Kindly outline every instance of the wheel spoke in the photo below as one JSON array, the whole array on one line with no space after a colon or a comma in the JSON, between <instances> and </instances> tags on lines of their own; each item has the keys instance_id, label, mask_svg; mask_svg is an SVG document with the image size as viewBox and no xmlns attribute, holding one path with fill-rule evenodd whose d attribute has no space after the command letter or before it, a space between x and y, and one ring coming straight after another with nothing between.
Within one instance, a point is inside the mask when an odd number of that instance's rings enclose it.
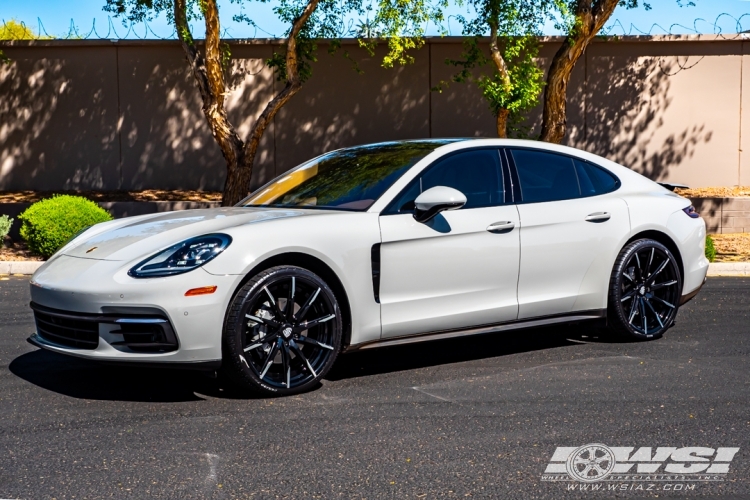
<instances>
[{"instance_id":1,"label":"wheel spoke","mask_svg":"<svg viewBox=\"0 0 750 500\"><path fill-rule=\"evenodd\" d=\"M327 344L318 341L309 337L301 336L296 340L299 342L310 345L330 350L334 349L333 347Z\"/></svg>"},{"instance_id":2,"label":"wheel spoke","mask_svg":"<svg viewBox=\"0 0 750 500\"><path fill-rule=\"evenodd\" d=\"M634 289L629 292L628 292L621 298L621 302L625 302L627 300L632 298L636 295L637 291L638 290Z\"/></svg>"},{"instance_id":3,"label":"wheel spoke","mask_svg":"<svg viewBox=\"0 0 750 500\"><path fill-rule=\"evenodd\" d=\"M649 272L652 264L655 252L655 248L652 247L648 265L646 270Z\"/></svg>"},{"instance_id":4,"label":"wheel spoke","mask_svg":"<svg viewBox=\"0 0 750 500\"><path fill-rule=\"evenodd\" d=\"M671 281L665 282L660 284L656 284L651 286L651 290L657 290L664 287L671 286L677 284L677 280L673 280Z\"/></svg>"},{"instance_id":5,"label":"wheel spoke","mask_svg":"<svg viewBox=\"0 0 750 500\"><path fill-rule=\"evenodd\" d=\"M634 282L635 281L633 277L629 276L631 275L627 273L623 273L624 278L625 277L632 282Z\"/></svg>"},{"instance_id":6,"label":"wheel spoke","mask_svg":"<svg viewBox=\"0 0 750 500\"><path fill-rule=\"evenodd\" d=\"M281 343L281 339L278 340L274 345L270 351L263 369L260 375L260 378L263 379L271 366L279 349L279 344Z\"/></svg>"},{"instance_id":7,"label":"wheel spoke","mask_svg":"<svg viewBox=\"0 0 750 500\"><path fill-rule=\"evenodd\" d=\"M309 308L311 307L321 290L319 287L308 299L299 311L294 315L294 319L299 320L303 318L306 314Z\"/></svg>"},{"instance_id":8,"label":"wheel spoke","mask_svg":"<svg viewBox=\"0 0 750 500\"><path fill-rule=\"evenodd\" d=\"M244 348L244 352L247 352L253 349L255 349L263 345L266 342L261 342L250 345Z\"/></svg>"},{"instance_id":9,"label":"wheel spoke","mask_svg":"<svg viewBox=\"0 0 750 500\"><path fill-rule=\"evenodd\" d=\"M276 317L283 318L284 316L276 300L270 291L267 287L268 286L264 286L263 289L266 293L270 300L272 305L274 308Z\"/></svg>"},{"instance_id":10,"label":"wheel spoke","mask_svg":"<svg viewBox=\"0 0 750 500\"><path fill-rule=\"evenodd\" d=\"M310 372L313 376L313 378L317 377L316 371L315 371L302 351L292 339L289 344L289 346L294 353L302 360L307 367Z\"/></svg>"},{"instance_id":11,"label":"wheel spoke","mask_svg":"<svg viewBox=\"0 0 750 500\"><path fill-rule=\"evenodd\" d=\"M631 310L630 310L628 322L632 325L637 309L638 300L634 300L631 304Z\"/></svg>"},{"instance_id":12,"label":"wheel spoke","mask_svg":"<svg viewBox=\"0 0 750 500\"><path fill-rule=\"evenodd\" d=\"M644 279L643 272L641 267L641 263L638 254L637 250L635 253L635 256L637 264L638 275L639 279Z\"/></svg>"},{"instance_id":13,"label":"wheel spoke","mask_svg":"<svg viewBox=\"0 0 750 500\"><path fill-rule=\"evenodd\" d=\"M644 334L648 335L646 311L643 298L640 298L640 303L641 313L643 317L643 320Z\"/></svg>"},{"instance_id":14,"label":"wheel spoke","mask_svg":"<svg viewBox=\"0 0 750 500\"><path fill-rule=\"evenodd\" d=\"M654 314L661 328L665 327L662 321L661 318L657 312L653 307L648 299L644 300L646 304L651 310Z\"/></svg>"},{"instance_id":15,"label":"wheel spoke","mask_svg":"<svg viewBox=\"0 0 750 500\"><path fill-rule=\"evenodd\" d=\"M335 318L335 314L331 314L324 317L319 318L314 320L303 322L293 328L297 332L304 331L331 320Z\"/></svg>"},{"instance_id":16,"label":"wheel spoke","mask_svg":"<svg viewBox=\"0 0 750 500\"><path fill-rule=\"evenodd\" d=\"M291 358L288 345L286 342L282 342L282 348L281 352L283 373L285 375L286 383L286 387L290 389L291 369Z\"/></svg>"},{"instance_id":17,"label":"wheel spoke","mask_svg":"<svg viewBox=\"0 0 750 500\"><path fill-rule=\"evenodd\" d=\"M273 328L278 328L281 324L276 321L269 319L263 318L249 314L246 314L245 317L255 322L260 324L264 324Z\"/></svg>"},{"instance_id":18,"label":"wheel spoke","mask_svg":"<svg viewBox=\"0 0 750 500\"><path fill-rule=\"evenodd\" d=\"M650 285L655 279L659 272L660 274L670 261L668 257L648 279L647 282Z\"/></svg>"},{"instance_id":19,"label":"wheel spoke","mask_svg":"<svg viewBox=\"0 0 750 500\"><path fill-rule=\"evenodd\" d=\"M287 321L292 321L294 316L294 305L295 285L296 285L294 275L291 278L291 283L289 293L287 300L286 308L286 317Z\"/></svg>"},{"instance_id":20,"label":"wheel spoke","mask_svg":"<svg viewBox=\"0 0 750 500\"><path fill-rule=\"evenodd\" d=\"M661 297L654 296L653 298L661 302L666 305L672 309L676 308L675 307L674 305L660 298Z\"/></svg>"}]
</instances>

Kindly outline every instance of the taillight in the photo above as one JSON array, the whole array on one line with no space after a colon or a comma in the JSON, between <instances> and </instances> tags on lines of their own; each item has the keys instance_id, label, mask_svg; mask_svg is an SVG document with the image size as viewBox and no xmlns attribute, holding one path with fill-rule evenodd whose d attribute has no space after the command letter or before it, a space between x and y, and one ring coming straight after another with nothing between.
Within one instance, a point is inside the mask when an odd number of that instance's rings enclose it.
<instances>
[{"instance_id":1,"label":"taillight","mask_svg":"<svg viewBox=\"0 0 750 500\"><path fill-rule=\"evenodd\" d=\"M691 206L684 208L683 211L690 217L694 219L696 219L700 217L699 213L696 211L695 207L691 205Z\"/></svg>"}]
</instances>

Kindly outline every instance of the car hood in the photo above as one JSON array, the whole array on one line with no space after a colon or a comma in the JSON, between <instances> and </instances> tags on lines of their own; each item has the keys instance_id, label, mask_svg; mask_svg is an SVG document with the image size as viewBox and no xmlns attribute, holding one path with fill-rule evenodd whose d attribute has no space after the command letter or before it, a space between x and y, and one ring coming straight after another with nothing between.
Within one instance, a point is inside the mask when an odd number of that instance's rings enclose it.
<instances>
[{"instance_id":1,"label":"car hood","mask_svg":"<svg viewBox=\"0 0 750 500\"><path fill-rule=\"evenodd\" d=\"M225 208L189 210L135 217L130 222L127 218L114 221L114 226L96 233L96 225L92 230L92 235L87 237L85 233L60 253L74 257L101 260L125 261L148 256L158 251L192 237L217 232L236 226L271 221L276 219L320 214L320 211L292 209L233 207Z\"/></svg>"}]
</instances>

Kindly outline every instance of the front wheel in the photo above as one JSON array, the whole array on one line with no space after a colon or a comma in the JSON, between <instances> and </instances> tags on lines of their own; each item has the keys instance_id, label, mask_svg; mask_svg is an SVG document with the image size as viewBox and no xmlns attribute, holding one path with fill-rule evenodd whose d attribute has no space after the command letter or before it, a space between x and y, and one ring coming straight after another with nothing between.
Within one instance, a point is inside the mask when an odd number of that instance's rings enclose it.
<instances>
[{"instance_id":1,"label":"front wheel","mask_svg":"<svg viewBox=\"0 0 750 500\"><path fill-rule=\"evenodd\" d=\"M223 366L229 377L242 388L267 396L295 394L312 388L326 375L336 358L340 348L343 324L341 313L334 293L322 279L308 270L293 266L279 266L262 271L251 279L238 291L230 305L225 324L223 340Z\"/></svg>"},{"instance_id":2,"label":"front wheel","mask_svg":"<svg viewBox=\"0 0 750 500\"><path fill-rule=\"evenodd\" d=\"M608 326L617 333L634 339L643 340L659 338L673 325L678 311L682 287L681 276L675 259L667 247L654 240L642 239L629 244L620 252L611 275L608 302Z\"/></svg>"}]
</instances>

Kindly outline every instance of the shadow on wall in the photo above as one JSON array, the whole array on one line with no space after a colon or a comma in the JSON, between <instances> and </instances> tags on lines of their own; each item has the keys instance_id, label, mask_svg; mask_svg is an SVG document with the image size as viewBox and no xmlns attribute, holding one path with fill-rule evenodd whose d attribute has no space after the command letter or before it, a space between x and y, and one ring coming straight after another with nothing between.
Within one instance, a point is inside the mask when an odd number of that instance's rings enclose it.
<instances>
[{"instance_id":1,"label":"shadow on wall","mask_svg":"<svg viewBox=\"0 0 750 500\"><path fill-rule=\"evenodd\" d=\"M675 103L675 96L671 95L672 81L681 63L674 57L595 57L588 65L585 125L582 143L578 146L633 169L653 180L666 180L674 169L693 156L699 146L710 142L713 134L705 124L691 120L681 120L679 128L673 126L677 121L674 106L689 106L684 93L680 96L681 102ZM670 133L664 132L668 120Z\"/></svg>"},{"instance_id":2,"label":"shadow on wall","mask_svg":"<svg viewBox=\"0 0 750 500\"><path fill-rule=\"evenodd\" d=\"M429 137L429 105L428 50L424 47L417 53L414 64L386 69L380 66L386 48L380 47L372 57L363 49L350 46L345 47L363 73L359 74L354 70L352 61L344 57L342 49L329 56L327 46L321 45L319 49L318 62L314 64L312 77L276 116L276 165L279 174L319 154L339 148L372 142Z\"/></svg>"},{"instance_id":3,"label":"shadow on wall","mask_svg":"<svg viewBox=\"0 0 750 500\"><path fill-rule=\"evenodd\" d=\"M0 177L0 189L107 189L116 184L118 176L118 150L116 130L117 112L115 88L110 85L115 64L108 64L103 49L87 51L88 63L60 48L48 48L43 51L44 57L36 49L20 47L4 49L11 62L0 66Z\"/></svg>"},{"instance_id":4,"label":"shadow on wall","mask_svg":"<svg viewBox=\"0 0 750 500\"><path fill-rule=\"evenodd\" d=\"M220 149L213 138L202 110L202 101L180 46L152 46L147 49L138 46L120 48L120 83L123 119L122 143L124 189L144 189L148 188L222 190L227 167ZM246 139L254 120L271 97L273 89L272 74L263 63L263 58L270 56L270 49L265 46L259 55L252 52L255 47L232 47L232 64L226 79L230 90L226 103L230 121L238 128L241 138ZM273 176L273 129L269 128L262 142L256 162L256 179L268 179Z\"/></svg>"}]
</instances>

